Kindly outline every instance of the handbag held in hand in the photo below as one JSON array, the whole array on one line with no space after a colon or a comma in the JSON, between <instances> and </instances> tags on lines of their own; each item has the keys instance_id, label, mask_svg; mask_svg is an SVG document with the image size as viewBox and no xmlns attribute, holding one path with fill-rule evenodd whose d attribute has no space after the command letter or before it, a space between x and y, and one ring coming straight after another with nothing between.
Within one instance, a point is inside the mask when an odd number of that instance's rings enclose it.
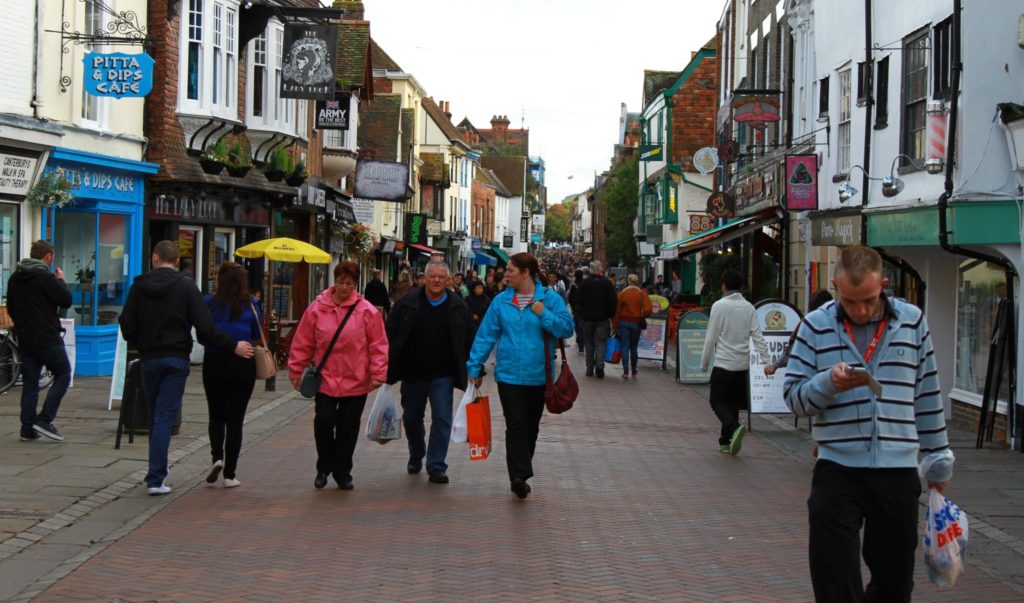
<instances>
[{"instance_id":1,"label":"handbag held in hand","mask_svg":"<svg viewBox=\"0 0 1024 603\"><path fill-rule=\"evenodd\" d=\"M550 354L547 346L549 338L545 332L545 372L547 381L544 396L547 409L551 414L560 414L572 408L573 404L579 393L579 386L569 368L566 358L563 339L559 339L558 344L561 355L561 368L557 379L553 379Z\"/></svg>"},{"instance_id":2,"label":"handbag held in hand","mask_svg":"<svg viewBox=\"0 0 1024 603\"><path fill-rule=\"evenodd\" d=\"M301 395L307 398L314 398L319 391L322 380L322 371L325 364L344 327L358 302L357 300L349 309L339 326L334 335L318 365L311 363L305 368L301 376L299 391Z\"/></svg>"}]
</instances>

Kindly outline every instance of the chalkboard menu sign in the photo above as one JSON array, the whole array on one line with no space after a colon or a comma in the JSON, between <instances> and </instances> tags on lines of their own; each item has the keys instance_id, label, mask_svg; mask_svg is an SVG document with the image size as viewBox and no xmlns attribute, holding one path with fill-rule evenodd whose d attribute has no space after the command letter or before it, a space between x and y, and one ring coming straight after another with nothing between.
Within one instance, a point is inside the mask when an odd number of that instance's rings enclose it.
<instances>
[{"instance_id":1,"label":"chalkboard menu sign","mask_svg":"<svg viewBox=\"0 0 1024 603\"><path fill-rule=\"evenodd\" d=\"M272 292L272 309L279 319L286 319L290 318L291 302L291 285L274 285Z\"/></svg>"},{"instance_id":2,"label":"chalkboard menu sign","mask_svg":"<svg viewBox=\"0 0 1024 603\"><path fill-rule=\"evenodd\" d=\"M707 313L699 311L691 311L682 315L679 321L677 342L678 346L677 363L677 380L681 383L707 383L709 380L711 365L708 372L701 371L701 361L709 317Z\"/></svg>"}]
</instances>

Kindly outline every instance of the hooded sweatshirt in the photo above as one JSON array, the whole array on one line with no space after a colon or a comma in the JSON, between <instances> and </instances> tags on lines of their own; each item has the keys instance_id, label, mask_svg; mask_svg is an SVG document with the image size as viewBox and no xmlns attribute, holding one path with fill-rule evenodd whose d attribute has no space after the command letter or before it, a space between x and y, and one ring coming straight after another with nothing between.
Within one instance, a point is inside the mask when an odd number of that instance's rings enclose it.
<instances>
[{"instance_id":1,"label":"hooded sweatshirt","mask_svg":"<svg viewBox=\"0 0 1024 603\"><path fill-rule=\"evenodd\" d=\"M153 358L171 356L189 358L192 346L191 327L195 327L200 342L233 351L238 343L216 327L210 311L194 281L175 269L161 267L136 277L130 290L119 322L124 336L130 348L137 349L142 358Z\"/></svg>"},{"instance_id":2,"label":"hooded sweatshirt","mask_svg":"<svg viewBox=\"0 0 1024 603\"><path fill-rule=\"evenodd\" d=\"M26 258L18 263L15 271L8 280L7 299L8 312L15 324L14 329L20 347L30 350L40 350L63 343L58 312L58 308L70 308L73 299L63 280L57 279L46 264L38 259Z\"/></svg>"}]
</instances>

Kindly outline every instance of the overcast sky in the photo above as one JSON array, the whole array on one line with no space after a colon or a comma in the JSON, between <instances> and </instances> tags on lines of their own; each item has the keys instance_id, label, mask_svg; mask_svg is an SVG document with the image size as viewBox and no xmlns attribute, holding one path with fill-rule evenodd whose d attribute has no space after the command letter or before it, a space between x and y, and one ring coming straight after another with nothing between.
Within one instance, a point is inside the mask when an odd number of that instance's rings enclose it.
<instances>
[{"instance_id":1,"label":"overcast sky","mask_svg":"<svg viewBox=\"0 0 1024 603\"><path fill-rule=\"evenodd\" d=\"M411 73L435 100L449 100L454 124L466 117L477 127L489 128L492 115L507 114L513 129L525 125L530 131L530 154L545 159L549 203L559 203L565 196L588 189L596 172L607 170L617 136L620 104L625 102L630 113L641 111L643 71L647 69L682 71L692 54L714 36L725 0L430 0L364 0L366 19L371 20L371 35L406 72Z\"/></svg>"}]
</instances>

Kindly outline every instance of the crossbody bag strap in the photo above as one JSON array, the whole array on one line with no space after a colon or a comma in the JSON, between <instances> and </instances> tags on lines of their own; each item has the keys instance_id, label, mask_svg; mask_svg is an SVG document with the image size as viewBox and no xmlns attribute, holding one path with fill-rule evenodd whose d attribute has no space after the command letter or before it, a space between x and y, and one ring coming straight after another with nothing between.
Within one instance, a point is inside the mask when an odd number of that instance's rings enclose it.
<instances>
[{"instance_id":1,"label":"crossbody bag strap","mask_svg":"<svg viewBox=\"0 0 1024 603\"><path fill-rule=\"evenodd\" d=\"M358 302L358 299L350 308L343 319L335 333L320 362L317 368L317 372L322 372L328 358L342 331Z\"/></svg>"},{"instance_id":2,"label":"crossbody bag strap","mask_svg":"<svg viewBox=\"0 0 1024 603\"><path fill-rule=\"evenodd\" d=\"M263 328L262 322L260 322L259 327L260 336L261 336L262 347L269 350ZM254 319L258 319L259 315L253 302L250 300L250 306L253 312Z\"/></svg>"},{"instance_id":3,"label":"crossbody bag strap","mask_svg":"<svg viewBox=\"0 0 1024 603\"><path fill-rule=\"evenodd\" d=\"M552 381L551 356L547 351L549 339L548 333L544 332L544 346L545 368L546 385L551 387ZM563 350L563 359L564 357L564 348Z\"/></svg>"}]
</instances>

